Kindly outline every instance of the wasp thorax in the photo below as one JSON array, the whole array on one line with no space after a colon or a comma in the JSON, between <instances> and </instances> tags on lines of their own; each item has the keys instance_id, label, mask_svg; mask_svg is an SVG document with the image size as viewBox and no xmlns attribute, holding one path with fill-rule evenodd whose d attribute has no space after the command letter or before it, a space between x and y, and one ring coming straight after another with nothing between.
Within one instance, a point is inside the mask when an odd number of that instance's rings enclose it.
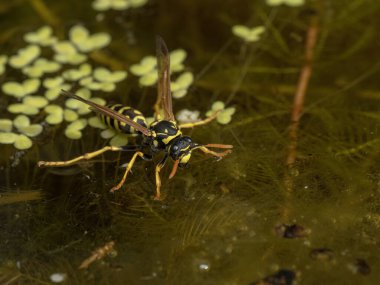
<instances>
[{"instance_id":1,"label":"wasp thorax","mask_svg":"<svg viewBox=\"0 0 380 285\"><path fill-rule=\"evenodd\" d=\"M172 121L160 120L162 121L158 121L151 124L150 129L152 131L153 137L153 141L155 149L162 150L166 148L170 143L171 141L181 135L181 132L178 127L176 123Z\"/></svg>"},{"instance_id":2,"label":"wasp thorax","mask_svg":"<svg viewBox=\"0 0 380 285\"><path fill-rule=\"evenodd\" d=\"M187 136L183 136L179 138L178 138L174 141L172 143L169 149L170 156L171 156L173 160L179 160L179 166L181 167L185 166L188 162L191 156L191 151L194 144L191 138Z\"/></svg>"}]
</instances>

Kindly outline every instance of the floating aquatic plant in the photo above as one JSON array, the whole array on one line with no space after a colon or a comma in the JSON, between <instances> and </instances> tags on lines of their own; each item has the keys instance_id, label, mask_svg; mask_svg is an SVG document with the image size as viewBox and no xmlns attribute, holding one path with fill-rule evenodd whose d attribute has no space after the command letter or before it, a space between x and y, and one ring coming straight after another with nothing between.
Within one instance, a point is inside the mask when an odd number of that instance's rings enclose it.
<instances>
[{"instance_id":1,"label":"floating aquatic plant","mask_svg":"<svg viewBox=\"0 0 380 285\"><path fill-rule=\"evenodd\" d=\"M75 65L78 64L82 63L87 60L87 56L78 52L74 45L69 41L61 41L61 42L54 43L53 48L56 54L54 55L54 59L59 62L62 63L67 63Z\"/></svg>"},{"instance_id":2,"label":"floating aquatic plant","mask_svg":"<svg viewBox=\"0 0 380 285\"><path fill-rule=\"evenodd\" d=\"M216 119L218 123L223 124L227 124L231 122L232 116L235 112L235 108L233 107L225 108L225 104L224 103L220 101L215 101L217 102L214 102L211 108L206 114L207 117L209 117L218 112Z\"/></svg>"},{"instance_id":3,"label":"floating aquatic plant","mask_svg":"<svg viewBox=\"0 0 380 285\"><path fill-rule=\"evenodd\" d=\"M0 75L1 75L5 72L7 61L8 63L8 57L5 55L0 55Z\"/></svg>"},{"instance_id":4,"label":"floating aquatic plant","mask_svg":"<svg viewBox=\"0 0 380 285\"><path fill-rule=\"evenodd\" d=\"M130 68L131 73L135 75L140 77L139 81L140 85L145 86L151 86L156 83L158 78L157 73L157 61L156 57L152 56L146 56L137 64L132 65ZM185 50L181 49L177 49L170 53L170 68L172 73L181 72L184 68L183 62L186 58L187 54Z\"/></svg>"},{"instance_id":5,"label":"floating aquatic plant","mask_svg":"<svg viewBox=\"0 0 380 285\"><path fill-rule=\"evenodd\" d=\"M30 120L27 116L23 115L18 115L13 121L8 119L0 119L0 144L13 144L16 149L23 150L28 149L33 145L32 140L28 137L33 137L37 136L41 133L43 129L41 125L37 124L31 124ZM11 132L13 128L17 129L18 133Z\"/></svg>"},{"instance_id":6,"label":"floating aquatic plant","mask_svg":"<svg viewBox=\"0 0 380 285\"><path fill-rule=\"evenodd\" d=\"M246 26L240 25L236 25L232 27L232 32L234 35L239 37L245 41L250 43L258 41L260 39L260 35L265 32L265 27L261 26L250 28Z\"/></svg>"},{"instance_id":7,"label":"floating aquatic plant","mask_svg":"<svg viewBox=\"0 0 380 285\"><path fill-rule=\"evenodd\" d=\"M175 81L171 82L171 89L173 98L179 99L180 98L184 97L187 93L189 86L193 83L194 77L192 73L190 72L185 72L179 76Z\"/></svg>"},{"instance_id":8,"label":"floating aquatic plant","mask_svg":"<svg viewBox=\"0 0 380 285\"><path fill-rule=\"evenodd\" d=\"M96 33L91 36L89 32L84 26L78 25L71 27L69 32L69 36L70 40L75 46L79 51L86 53L102 48L108 45L111 41L111 36L106 33Z\"/></svg>"},{"instance_id":9,"label":"floating aquatic plant","mask_svg":"<svg viewBox=\"0 0 380 285\"><path fill-rule=\"evenodd\" d=\"M22 69L22 72L26 75L32 78L38 78L45 74L46 73L50 73L58 71L61 67L61 64L54 61L50 61L44 58L39 58L31 65L27 66Z\"/></svg>"},{"instance_id":10,"label":"floating aquatic plant","mask_svg":"<svg viewBox=\"0 0 380 285\"><path fill-rule=\"evenodd\" d=\"M29 43L44 46L49 46L57 42L57 38L53 36L53 29L49 26L44 26L33 32L31 32L24 35L24 40Z\"/></svg>"},{"instance_id":11,"label":"floating aquatic plant","mask_svg":"<svg viewBox=\"0 0 380 285\"><path fill-rule=\"evenodd\" d=\"M2 86L2 91L6 94L12 96L16 98L21 98L33 93L37 91L40 85L40 80L38 79L27 79L20 83L12 81L4 83Z\"/></svg>"},{"instance_id":12,"label":"floating aquatic plant","mask_svg":"<svg viewBox=\"0 0 380 285\"><path fill-rule=\"evenodd\" d=\"M127 77L127 72L123 71L115 71L113 72L103 67L100 67L95 69L92 76L88 76L83 78L79 81L80 85L81 85L92 90L101 90L105 92L110 92L114 91L116 87L115 83L119 82L123 80Z\"/></svg>"},{"instance_id":13,"label":"floating aquatic plant","mask_svg":"<svg viewBox=\"0 0 380 285\"><path fill-rule=\"evenodd\" d=\"M34 60L40 55L41 51L40 47L36 45L30 45L20 50L19 50L17 54L10 57L9 60L9 65L15 69L19 69L24 67L31 63Z\"/></svg>"},{"instance_id":14,"label":"floating aquatic plant","mask_svg":"<svg viewBox=\"0 0 380 285\"><path fill-rule=\"evenodd\" d=\"M114 10L125 10L129 8L136 8L140 7L144 5L149 1L147 0L95 0L92 4L93 9L100 11L105 11L113 9Z\"/></svg>"},{"instance_id":15,"label":"floating aquatic plant","mask_svg":"<svg viewBox=\"0 0 380 285\"><path fill-rule=\"evenodd\" d=\"M58 77L51 78L47 78L43 81L43 85L46 89L45 93L45 97L50 101L57 99L59 97L61 89L65 89L66 90L70 88L70 84L68 84L64 83L64 79L63 78L58 76Z\"/></svg>"},{"instance_id":16,"label":"floating aquatic plant","mask_svg":"<svg viewBox=\"0 0 380 285\"><path fill-rule=\"evenodd\" d=\"M293 7L296 7L304 5L305 1L306 0L266 0L267 5L272 6L278 6L283 4L286 5Z\"/></svg>"}]
</instances>

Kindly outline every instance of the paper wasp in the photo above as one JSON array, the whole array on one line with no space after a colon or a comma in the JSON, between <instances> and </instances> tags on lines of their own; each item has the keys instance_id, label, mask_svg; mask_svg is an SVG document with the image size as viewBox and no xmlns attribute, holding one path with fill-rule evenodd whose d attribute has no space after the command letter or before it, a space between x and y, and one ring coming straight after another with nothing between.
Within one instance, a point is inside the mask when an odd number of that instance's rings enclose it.
<instances>
[{"instance_id":1,"label":"paper wasp","mask_svg":"<svg viewBox=\"0 0 380 285\"><path fill-rule=\"evenodd\" d=\"M142 139L141 143L137 145L117 147L113 146L107 146L97 150L67 161L55 161L51 162L41 161L37 162L39 167L63 167L71 165L83 160L89 160L107 151L135 151L127 166L124 174L120 182L110 190L112 192L121 188L134 164L138 156L145 160L152 160L153 156L160 152L164 152L164 157L155 167L156 191L155 199L159 201L161 184L160 172L170 156L174 161L174 165L169 177L172 178L175 174L178 166L182 167L187 164L193 151L198 149L205 153L220 158L230 153L233 146L221 144L206 144L204 145L196 143L188 136L183 135L181 130L185 128L190 128L201 125L207 124L215 118L217 114L203 120L191 123L177 124L175 117L172 110L172 100L170 86L170 62L169 53L165 43L162 38L157 37L156 43L158 78L158 95L154 108L156 121L148 127L145 118L141 112L135 109L118 104L105 107L84 99L73 93L62 90L61 94L68 97L76 99L89 105L90 109L98 114L101 119L108 127L127 134L137 133ZM227 149L222 152L214 152L208 148L214 148Z\"/></svg>"}]
</instances>

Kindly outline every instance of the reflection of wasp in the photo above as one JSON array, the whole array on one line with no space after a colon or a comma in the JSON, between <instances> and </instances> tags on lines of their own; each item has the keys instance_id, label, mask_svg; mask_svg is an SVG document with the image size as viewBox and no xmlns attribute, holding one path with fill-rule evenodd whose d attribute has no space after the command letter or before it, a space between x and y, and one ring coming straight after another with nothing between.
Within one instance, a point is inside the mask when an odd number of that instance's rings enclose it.
<instances>
[{"instance_id":1,"label":"reflection of wasp","mask_svg":"<svg viewBox=\"0 0 380 285\"><path fill-rule=\"evenodd\" d=\"M119 104L105 107L84 99L72 93L63 90L60 94L76 99L89 105L94 112L98 113L103 122L109 127L118 131L129 134L136 133L142 136L142 141L140 145L116 147L114 146L107 146L94 152L88 153L68 161L58 161L52 162L38 161L38 167L62 167L71 165L83 160L87 160L99 155L107 151L135 151L128 165L121 181L111 189L111 192L119 189L124 183L135 161L138 156L146 160L152 160L153 155L159 152L164 152L164 158L155 166L156 190L156 194L155 199L160 200L160 194L161 181L159 173L162 168L165 164L169 156L175 161L169 179L175 175L178 166L182 167L187 164L191 156L193 150L198 149L205 153L220 158L231 152L232 145L214 144L201 145L193 142L191 138L182 134L181 129L205 124L213 120L217 114L206 119L192 123L188 123L177 125L172 110L172 100L170 86L170 67L169 54L166 46L163 40L158 36L156 41L157 49L158 89L158 96L154 107L156 119L148 128L145 118L141 112L130 107L125 107ZM214 152L208 148L216 148L227 149L223 152ZM161 119L161 108L163 112L163 119Z\"/></svg>"}]
</instances>

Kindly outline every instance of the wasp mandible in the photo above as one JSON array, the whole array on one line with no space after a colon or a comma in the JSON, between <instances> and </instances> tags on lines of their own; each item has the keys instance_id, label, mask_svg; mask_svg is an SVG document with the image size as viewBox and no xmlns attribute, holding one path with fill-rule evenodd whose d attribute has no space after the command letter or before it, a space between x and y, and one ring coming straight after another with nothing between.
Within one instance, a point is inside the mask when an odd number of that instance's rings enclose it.
<instances>
[{"instance_id":1,"label":"wasp mandible","mask_svg":"<svg viewBox=\"0 0 380 285\"><path fill-rule=\"evenodd\" d=\"M164 157L155 167L156 191L155 199L159 201L161 196L160 191L161 185L160 172L170 156L174 161L173 167L169 177L170 179L175 175L177 168L186 166L194 150L199 150L206 154L221 158L230 153L233 146L224 144L200 144L196 143L188 136L182 134L182 129L206 124L215 119L217 113L206 119L191 123L177 124L175 117L172 110L172 99L170 85L170 62L169 53L165 43L161 37L156 37L156 44L158 77L158 95L154 108L156 121L148 127L144 115L136 109L119 104L111 105L106 107L87 100L69 91L62 90L60 94L88 104L90 109L98 114L101 120L109 127L120 132L128 134L138 134L142 139L140 144L117 147L113 146L106 146L96 151L88 153L67 161L54 161L50 162L42 161L37 162L39 167L63 167L71 165L83 160L88 160L108 151L135 151L127 166L121 181L111 189L111 193L121 188L124 183L138 156L145 160L152 160L157 153L164 152ZM226 149L222 152L215 152L208 148L215 148Z\"/></svg>"}]
</instances>

